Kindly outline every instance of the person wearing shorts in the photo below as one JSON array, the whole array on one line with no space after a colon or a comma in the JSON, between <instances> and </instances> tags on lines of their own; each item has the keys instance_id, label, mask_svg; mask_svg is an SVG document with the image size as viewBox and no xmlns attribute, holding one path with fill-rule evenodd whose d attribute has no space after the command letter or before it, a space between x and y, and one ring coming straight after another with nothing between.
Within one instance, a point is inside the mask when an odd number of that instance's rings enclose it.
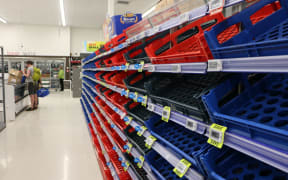
<instances>
[{"instance_id":1,"label":"person wearing shorts","mask_svg":"<svg viewBox=\"0 0 288 180\"><path fill-rule=\"evenodd\" d=\"M25 69L24 74L25 77L28 84L28 90L30 98L31 104L27 111L32 111L36 109L37 109L37 98L36 93L37 95L37 89L35 89L39 86L37 85L38 83L33 81L33 77L34 71L33 62L31 61L27 61L27 69Z\"/></svg>"}]
</instances>

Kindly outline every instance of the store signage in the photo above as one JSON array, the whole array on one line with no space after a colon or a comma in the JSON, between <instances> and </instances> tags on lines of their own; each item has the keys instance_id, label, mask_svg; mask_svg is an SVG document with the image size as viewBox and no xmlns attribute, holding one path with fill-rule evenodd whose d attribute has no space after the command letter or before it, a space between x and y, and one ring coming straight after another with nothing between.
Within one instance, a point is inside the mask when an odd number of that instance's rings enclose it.
<instances>
[{"instance_id":1,"label":"store signage","mask_svg":"<svg viewBox=\"0 0 288 180\"><path fill-rule=\"evenodd\" d=\"M137 23L139 21L138 16L132 13L128 12L127 13L121 16L120 18L120 22L123 24Z\"/></svg>"},{"instance_id":2,"label":"store signage","mask_svg":"<svg viewBox=\"0 0 288 180\"><path fill-rule=\"evenodd\" d=\"M85 41L85 48L87 52L94 52L101 48L101 45L102 47L105 43L106 42L98 41Z\"/></svg>"}]
</instances>

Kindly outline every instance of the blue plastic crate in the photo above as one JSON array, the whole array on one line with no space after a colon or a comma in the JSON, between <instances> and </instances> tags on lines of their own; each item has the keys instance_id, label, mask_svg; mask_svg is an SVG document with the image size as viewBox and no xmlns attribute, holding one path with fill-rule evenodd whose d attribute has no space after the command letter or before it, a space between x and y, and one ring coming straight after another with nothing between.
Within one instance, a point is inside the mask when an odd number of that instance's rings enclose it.
<instances>
[{"instance_id":1,"label":"blue plastic crate","mask_svg":"<svg viewBox=\"0 0 288 180\"><path fill-rule=\"evenodd\" d=\"M239 13L227 19L213 27L211 31L205 33L205 37L210 48L214 58L227 58L248 57L267 56L280 55L284 55L288 54L288 1L284 0L280 0L281 8L265 18L255 23L252 17L256 14L263 12L265 15L265 10L269 4L277 2L276 0L262 0L257 3L251 6ZM216 38L223 32L225 32L224 36L220 41ZM236 28L236 31L241 28L241 32L234 32ZM234 28L233 32L231 30Z\"/></svg>"},{"instance_id":2,"label":"blue plastic crate","mask_svg":"<svg viewBox=\"0 0 288 180\"><path fill-rule=\"evenodd\" d=\"M212 121L228 127L228 131L273 147L279 148L288 152L288 74L271 74L264 76L266 74L241 74L226 81L209 92L207 95L203 96L203 99L212 117Z\"/></svg>"},{"instance_id":3,"label":"blue plastic crate","mask_svg":"<svg viewBox=\"0 0 288 180\"><path fill-rule=\"evenodd\" d=\"M82 108L84 113L85 119L88 125L90 122L90 121L88 117L88 115L84 107L83 101L80 101L81 103Z\"/></svg>"},{"instance_id":4,"label":"blue plastic crate","mask_svg":"<svg viewBox=\"0 0 288 180\"><path fill-rule=\"evenodd\" d=\"M49 95L50 94L49 89L45 88L42 88L37 91L37 96L40 97L45 97Z\"/></svg>"},{"instance_id":5,"label":"blue plastic crate","mask_svg":"<svg viewBox=\"0 0 288 180\"><path fill-rule=\"evenodd\" d=\"M98 72L90 71L83 71L83 75L87 76L93 79L95 79L95 74Z\"/></svg>"},{"instance_id":6,"label":"blue plastic crate","mask_svg":"<svg viewBox=\"0 0 288 180\"><path fill-rule=\"evenodd\" d=\"M96 57L96 53L93 53L89 55L82 61L85 62L95 57Z\"/></svg>"},{"instance_id":7,"label":"blue plastic crate","mask_svg":"<svg viewBox=\"0 0 288 180\"><path fill-rule=\"evenodd\" d=\"M93 112L92 108L91 108L89 103L87 99L86 99L84 95L82 95L82 99L83 99L88 111L87 113L93 113ZM83 92L83 89L82 90Z\"/></svg>"},{"instance_id":8,"label":"blue plastic crate","mask_svg":"<svg viewBox=\"0 0 288 180\"><path fill-rule=\"evenodd\" d=\"M201 166L200 159L200 155L211 146L207 142L207 138L204 136L193 132L173 122L167 122L162 121L160 116L158 116L150 119L146 124L147 127L153 136L154 136L162 143L169 147L174 151L185 158L187 160L192 163L194 169L198 170L199 172L203 173L203 170Z\"/></svg>"},{"instance_id":9,"label":"blue plastic crate","mask_svg":"<svg viewBox=\"0 0 288 180\"><path fill-rule=\"evenodd\" d=\"M287 180L287 174L275 168L270 166L250 157L232 149L224 147L224 148L220 150L215 148L211 149L205 154L201 156L201 160L205 168L208 175L208 180L268 180Z\"/></svg>"},{"instance_id":10,"label":"blue plastic crate","mask_svg":"<svg viewBox=\"0 0 288 180\"><path fill-rule=\"evenodd\" d=\"M92 87L94 88L95 87L97 83L87 78L83 77L82 80L84 81Z\"/></svg>"},{"instance_id":11,"label":"blue plastic crate","mask_svg":"<svg viewBox=\"0 0 288 180\"><path fill-rule=\"evenodd\" d=\"M187 178L185 177L179 178L173 171L174 167L170 164L160 155L156 152L155 151L151 151L148 155L145 156L145 158L149 164L153 172L157 177L158 179L163 180L187 180Z\"/></svg>"},{"instance_id":12,"label":"blue plastic crate","mask_svg":"<svg viewBox=\"0 0 288 180\"><path fill-rule=\"evenodd\" d=\"M93 61L91 62L90 62L82 66L84 67L81 68L85 69L89 69L96 68L95 62Z\"/></svg>"}]
</instances>

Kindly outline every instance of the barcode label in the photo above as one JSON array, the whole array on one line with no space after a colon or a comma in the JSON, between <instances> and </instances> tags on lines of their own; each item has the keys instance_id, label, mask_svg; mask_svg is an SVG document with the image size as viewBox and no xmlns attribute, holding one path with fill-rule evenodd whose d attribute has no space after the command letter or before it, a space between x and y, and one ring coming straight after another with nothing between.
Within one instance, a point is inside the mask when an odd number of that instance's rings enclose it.
<instances>
[{"instance_id":1,"label":"barcode label","mask_svg":"<svg viewBox=\"0 0 288 180\"><path fill-rule=\"evenodd\" d=\"M190 167L191 165L191 163L185 159L181 159L183 160L180 160L176 166L173 171L175 174L181 178L184 176Z\"/></svg>"},{"instance_id":2,"label":"barcode label","mask_svg":"<svg viewBox=\"0 0 288 180\"><path fill-rule=\"evenodd\" d=\"M146 138L145 143L145 147L148 147L146 148L151 149L152 146L157 139L157 138L154 137L154 136L150 136Z\"/></svg>"},{"instance_id":3,"label":"barcode label","mask_svg":"<svg viewBox=\"0 0 288 180\"><path fill-rule=\"evenodd\" d=\"M162 120L166 122L168 122L170 118L171 108L167 106L166 105L163 109L162 114Z\"/></svg>"},{"instance_id":4,"label":"barcode label","mask_svg":"<svg viewBox=\"0 0 288 180\"><path fill-rule=\"evenodd\" d=\"M138 68L138 72L142 72L144 67L144 61L141 61L139 65L140 65L139 70Z\"/></svg>"},{"instance_id":5,"label":"barcode label","mask_svg":"<svg viewBox=\"0 0 288 180\"><path fill-rule=\"evenodd\" d=\"M149 65L148 68L148 72L154 72L155 70L155 66L153 65Z\"/></svg>"},{"instance_id":6,"label":"barcode label","mask_svg":"<svg viewBox=\"0 0 288 180\"><path fill-rule=\"evenodd\" d=\"M208 71L213 72L217 72L222 71L223 67L223 64L221 60L212 60L208 62Z\"/></svg>"},{"instance_id":7,"label":"barcode label","mask_svg":"<svg viewBox=\"0 0 288 180\"><path fill-rule=\"evenodd\" d=\"M138 97L138 93L136 91L134 94L134 99L133 97L134 102L137 102Z\"/></svg>"},{"instance_id":8,"label":"barcode label","mask_svg":"<svg viewBox=\"0 0 288 180\"><path fill-rule=\"evenodd\" d=\"M152 112L153 112L155 108L154 104L150 103L149 102L148 107L147 109Z\"/></svg>"},{"instance_id":9,"label":"barcode label","mask_svg":"<svg viewBox=\"0 0 288 180\"><path fill-rule=\"evenodd\" d=\"M221 11L224 6L225 1L223 0L210 0L209 3L209 9L210 13L212 12L214 13L219 11L217 10Z\"/></svg>"},{"instance_id":10,"label":"barcode label","mask_svg":"<svg viewBox=\"0 0 288 180\"><path fill-rule=\"evenodd\" d=\"M173 65L172 67L172 71L175 72L181 72L181 65Z\"/></svg>"},{"instance_id":11,"label":"barcode label","mask_svg":"<svg viewBox=\"0 0 288 180\"><path fill-rule=\"evenodd\" d=\"M129 68L129 65L131 64L127 63L125 64L126 66L125 71L126 73Z\"/></svg>"},{"instance_id":12,"label":"barcode label","mask_svg":"<svg viewBox=\"0 0 288 180\"><path fill-rule=\"evenodd\" d=\"M129 125L131 122L133 118L129 116L125 116L127 117L124 117L124 121L126 125Z\"/></svg>"},{"instance_id":13,"label":"barcode label","mask_svg":"<svg viewBox=\"0 0 288 180\"><path fill-rule=\"evenodd\" d=\"M224 141L224 136L227 129L227 127L223 126L213 123L210 127L209 132L209 136L208 143L216 147L221 149L223 147Z\"/></svg>"},{"instance_id":14,"label":"barcode label","mask_svg":"<svg viewBox=\"0 0 288 180\"><path fill-rule=\"evenodd\" d=\"M186 119L186 128L191 130L192 131L196 131L197 129L197 122L193 120L189 119Z\"/></svg>"},{"instance_id":15,"label":"barcode label","mask_svg":"<svg viewBox=\"0 0 288 180\"><path fill-rule=\"evenodd\" d=\"M180 20L182 23L186 22L190 20L189 13L185 13L180 16Z\"/></svg>"},{"instance_id":16,"label":"barcode label","mask_svg":"<svg viewBox=\"0 0 288 180\"><path fill-rule=\"evenodd\" d=\"M129 143L127 144L128 148L126 152L129 154L131 151L133 146L131 146L133 145Z\"/></svg>"},{"instance_id":17,"label":"barcode label","mask_svg":"<svg viewBox=\"0 0 288 180\"><path fill-rule=\"evenodd\" d=\"M142 99L142 104L141 102L142 106L146 107L148 98L147 96L143 96Z\"/></svg>"}]
</instances>

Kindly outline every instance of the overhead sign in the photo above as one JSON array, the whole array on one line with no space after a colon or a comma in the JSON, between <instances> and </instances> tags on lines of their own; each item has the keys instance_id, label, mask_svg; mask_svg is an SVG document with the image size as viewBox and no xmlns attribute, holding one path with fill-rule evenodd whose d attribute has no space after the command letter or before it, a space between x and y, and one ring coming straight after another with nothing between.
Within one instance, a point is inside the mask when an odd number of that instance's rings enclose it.
<instances>
[{"instance_id":1,"label":"overhead sign","mask_svg":"<svg viewBox=\"0 0 288 180\"><path fill-rule=\"evenodd\" d=\"M106 42L100 41L85 41L85 48L87 52L94 52L101 48L105 43Z\"/></svg>"}]
</instances>

